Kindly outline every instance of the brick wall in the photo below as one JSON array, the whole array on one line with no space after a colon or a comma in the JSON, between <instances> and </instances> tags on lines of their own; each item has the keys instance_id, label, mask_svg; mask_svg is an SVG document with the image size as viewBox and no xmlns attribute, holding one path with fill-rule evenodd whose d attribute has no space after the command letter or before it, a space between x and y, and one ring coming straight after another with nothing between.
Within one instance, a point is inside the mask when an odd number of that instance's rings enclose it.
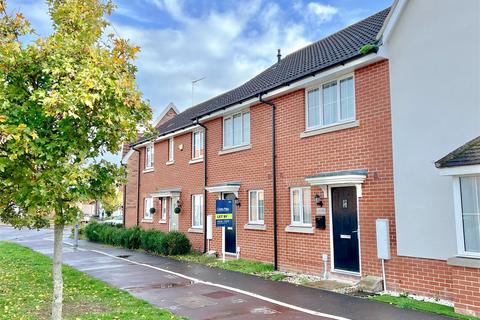
<instances>
[{"instance_id":1,"label":"brick wall","mask_svg":"<svg viewBox=\"0 0 480 320\"><path fill-rule=\"evenodd\" d=\"M323 273L322 253L328 255L328 271L330 271L331 252L330 243L330 220L327 214L326 230L314 229L314 234L306 234L286 232L284 228L290 224L290 187L308 186L304 177L325 172L356 169L368 169L368 175L362 186L363 194L358 203L361 268L362 276L370 275L381 276L381 265L376 255L375 220L379 218L389 218L392 259L386 262L388 290L411 293L455 301L456 310L469 314L479 314L480 277L479 270L448 266L445 261L396 256L396 235L395 228L390 106L388 61L385 60L356 70L354 74L355 82L356 118L360 124L356 127L303 138L299 136L305 129L305 90L299 90L274 99L277 109L277 176L278 252L280 269L317 274ZM222 147L222 118L207 121L208 186L237 180L241 185L238 194L241 206L237 208L237 245L240 249L242 258L273 263L273 202L271 152L271 107L263 104L250 107L251 121L251 149L226 154L218 154ZM181 188L182 212L180 216L180 230L188 235L197 250L203 246L203 234L193 234L187 231L191 224L191 194L203 193L203 163L187 164L191 157L191 133L175 137L175 164L166 166L168 141L163 141L155 144L155 172L141 174L140 211L143 215L143 198L151 192L166 188ZM248 191L262 189L265 193L265 220L266 230L251 230L244 227L248 220ZM136 199L131 194L135 189L131 182L135 181L136 160L133 156L129 165L131 173L127 187L127 224L131 224ZM158 222L161 209L159 201L154 201L157 209L152 223L141 223L141 227L168 230L168 224L162 224ZM325 208L329 209L328 196L314 185L311 189L312 225L316 206L313 201L314 194L321 195ZM209 248L222 252L222 230L214 227L214 236ZM207 198L207 214L214 214L218 194L210 193ZM140 163L143 170L145 148L141 149ZM178 149L179 143L183 145L183 152Z\"/></svg>"}]
</instances>

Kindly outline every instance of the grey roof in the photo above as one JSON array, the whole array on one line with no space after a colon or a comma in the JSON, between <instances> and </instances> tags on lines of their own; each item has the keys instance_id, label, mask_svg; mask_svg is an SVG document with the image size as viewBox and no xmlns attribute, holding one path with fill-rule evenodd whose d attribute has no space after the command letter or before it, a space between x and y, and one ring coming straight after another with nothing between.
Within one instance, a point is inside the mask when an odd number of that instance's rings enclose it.
<instances>
[{"instance_id":1,"label":"grey roof","mask_svg":"<svg viewBox=\"0 0 480 320\"><path fill-rule=\"evenodd\" d=\"M441 159L434 163L437 168L455 167L460 166L473 165L480 164L480 136L479 136L453 151Z\"/></svg>"},{"instance_id":2,"label":"grey roof","mask_svg":"<svg viewBox=\"0 0 480 320\"><path fill-rule=\"evenodd\" d=\"M363 20L341 30L308 46L288 55L250 80L238 87L192 107L182 112L162 125L157 129L160 136L191 126L196 118L204 116L255 97L304 78L312 76L321 71L344 63L360 56L359 49L364 45L377 43L376 37L381 29L390 9L387 8Z\"/></svg>"}]
</instances>

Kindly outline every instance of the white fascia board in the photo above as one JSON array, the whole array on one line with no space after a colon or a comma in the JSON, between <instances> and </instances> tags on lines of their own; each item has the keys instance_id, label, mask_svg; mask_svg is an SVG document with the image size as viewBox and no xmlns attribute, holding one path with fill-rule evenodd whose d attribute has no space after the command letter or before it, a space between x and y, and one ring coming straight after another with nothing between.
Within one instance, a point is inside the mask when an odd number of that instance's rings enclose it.
<instances>
[{"instance_id":1,"label":"white fascia board","mask_svg":"<svg viewBox=\"0 0 480 320\"><path fill-rule=\"evenodd\" d=\"M240 187L240 185L226 185L224 186L220 186L206 187L205 189L210 193L222 193L220 192L231 193L238 192Z\"/></svg>"},{"instance_id":2,"label":"white fascia board","mask_svg":"<svg viewBox=\"0 0 480 320\"><path fill-rule=\"evenodd\" d=\"M265 100L272 99L296 90L313 86L313 85L328 81L330 79L335 78L343 74L350 73L361 67L383 60L383 58L374 53L370 53L360 58L348 62L343 65L332 68L301 80L299 80L290 84L269 92L261 97ZM244 102L236 104L208 115L199 118L199 121L203 123L210 120L229 114L235 111L240 111L249 107L260 103L258 98L253 98Z\"/></svg>"},{"instance_id":3,"label":"white fascia board","mask_svg":"<svg viewBox=\"0 0 480 320\"><path fill-rule=\"evenodd\" d=\"M127 164L127 163L129 159L133 154L135 151L132 147L125 155L122 159L121 162L121 164Z\"/></svg>"},{"instance_id":4,"label":"white fascia board","mask_svg":"<svg viewBox=\"0 0 480 320\"><path fill-rule=\"evenodd\" d=\"M383 39L382 40L383 43L387 43L391 34L395 27L408 1L406 0L396 0L392 5L391 9L382 27L377 35L377 40Z\"/></svg>"},{"instance_id":5,"label":"white fascia board","mask_svg":"<svg viewBox=\"0 0 480 320\"><path fill-rule=\"evenodd\" d=\"M314 177L310 177L305 179L309 184L314 185L326 185L349 184L362 184L365 180L366 179L366 175L340 175L336 176Z\"/></svg>"},{"instance_id":6,"label":"white fascia board","mask_svg":"<svg viewBox=\"0 0 480 320\"><path fill-rule=\"evenodd\" d=\"M174 197L180 197L181 193L181 191L166 191L164 192L155 192L148 194L152 197L157 198Z\"/></svg>"},{"instance_id":7,"label":"white fascia board","mask_svg":"<svg viewBox=\"0 0 480 320\"><path fill-rule=\"evenodd\" d=\"M153 127L156 127L158 124L162 119L168 112L171 108L172 109L178 114L180 113L178 109L173 102L170 102L164 109L162 112L156 119L153 123Z\"/></svg>"},{"instance_id":8,"label":"white fascia board","mask_svg":"<svg viewBox=\"0 0 480 320\"><path fill-rule=\"evenodd\" d=\"M444 168L439 168L439 174L443 176L456 176L469 175L473 175L480 174L480 165L469 165L467 166L450 167Z\"/></svg>"},{"instance_id":9,"label":"white fascia board","mask_svg":"<svg viewBox=\"0 0 480 320\"><path fill-rule=\"evenodd\" d=\"M195 125L192 121L192 126L176 131L170 133L156 138L155 139L146 141L140 144L134 146L133 148L136 148L143 147L149 144L154 143L165 140L168 140L169 138L184 134L190 132L194 131L201 127L199 125Z\"/></svg>"}]
</instances>

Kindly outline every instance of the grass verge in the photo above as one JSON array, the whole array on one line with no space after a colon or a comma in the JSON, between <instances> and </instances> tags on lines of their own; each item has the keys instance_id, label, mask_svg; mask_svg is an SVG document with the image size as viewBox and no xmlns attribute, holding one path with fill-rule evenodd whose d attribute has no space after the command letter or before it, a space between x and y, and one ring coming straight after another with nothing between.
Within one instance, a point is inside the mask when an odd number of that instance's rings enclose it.
<instances>
[{"instance_id":1,"label":"grass verge","mask_svg":"<svg viewBox=\"0 0 480 320\"><path fill-rule=\"evenodd\" d=\"M50 258L19 245L7 242L0 242L0 320L21 319L21 320L50 319L52 292L52 262ZM108 285L68 266L63 266L64 288L64 319L100 320L113 319L149 319L161 320L182 319L165 310L159 309L122 291Z\"/></svg>"},{"instance_id":2,"label":"grass verge","mask_svg":"<svg viewBox=\"0 0 480 320\"><path fill-rule=\"evenodd\" d=\"M466 320L479 320L479 318L468 316L462 315L454 312L454 308L447 306L435 303L423 301L419 301L405 296L379 295L370 297L369 299L390 304L395 305L400 308L411 309L420 311L433 313L457 319Z\"/></svg>"},{"instance_id":3,"label":"grass verge","mask_svg":"<svg viewBox=\"0 0 480 320\"><path fill-rule=\"evenodd\" d=\"M224 262L214 257L208 257L198 253L189 253L191 254L171 256L173 258L178 260L192 262L206 265L210 267L214 267L232 271L255 275L277 281L280 281L284 279L285 275L278 273L274 273L274 266L271 264L241 259L227 260Z\"/></svg>"}]
</instances>

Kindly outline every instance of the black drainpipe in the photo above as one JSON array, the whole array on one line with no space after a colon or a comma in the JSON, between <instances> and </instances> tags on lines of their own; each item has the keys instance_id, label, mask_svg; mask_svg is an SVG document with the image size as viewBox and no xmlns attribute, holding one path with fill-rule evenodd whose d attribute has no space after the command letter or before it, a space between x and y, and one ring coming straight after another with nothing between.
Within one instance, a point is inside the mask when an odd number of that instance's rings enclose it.
<instances>
[{"instance_id":1,"label":"black drainpipe","mask_svg":"<svg viewBox=\"0 0 480 320\"><path fill-rule=\"evenodd\" d=\"M136 222L136 226L139 226L139 221L140 213L139 208L140 210L140 184L141 182L140 178L141 172L141 160L140 151L136 149L132 149L136 152L138 152L139 159L138 160L137 179L137 211Z\"/></svg>"},{"instance_id":2,"label":"black drainpipe","mask_svg":"<svg viewBox=\"0 0 480 320\"><path fill-rule=\"evenodd\" d=\"M274 269L278 271L278 260L277 227L277 197L276 174L276 144L275 137L276 139L275 118L275 113L276 107L273 102L263 100L261 93L259 96L259 102L272 106L272 173L273 195L273 220L274 242Z\"/></svg>"},{"instance_id":3,"label":"black drainpipe","mask_svg":"<svg viewBox=\"0 0 480 320\"><path fill-rule=\"evenodd\" d=\"M207 127L199 122L198 116L196 119L196 124L200 126L204 129L204 139L203 143L204 151L203 157L204 165L204 206L203 205L204 213L203 221L204 233L204 237L203 252L206 253L207 251L207 202L208 204L207 197L207 181L208 177L207 172Z\"/></svg>"}]
</instances>

